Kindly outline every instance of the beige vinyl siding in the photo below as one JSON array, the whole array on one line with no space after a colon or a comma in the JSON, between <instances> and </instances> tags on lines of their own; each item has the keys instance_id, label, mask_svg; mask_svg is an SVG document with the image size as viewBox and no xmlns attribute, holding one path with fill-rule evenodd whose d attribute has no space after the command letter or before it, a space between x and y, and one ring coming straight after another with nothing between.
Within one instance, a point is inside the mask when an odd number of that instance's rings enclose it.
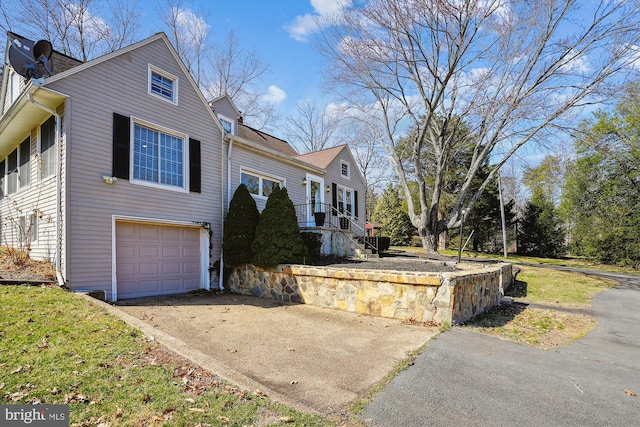
<instances>
[{"instance_id":1,"label":"beige vinyl siding","mask_svg":"<svg viewBox=\"0 0 640 427\"><path fill-rule=\"evenodd\" d=\"M32 214L37 214L36 227L37 233L30 246L30 256L34 259L55 262L56 242L55 224L56 214L56 184L55 175L45 180L39 180L38 176L39 164L38 148L39 126L32 129L30 133L30 150L29 173L30 182L29 186L13 194L5 196L0 203L0 213L2 217L2 245L17 247L21 246L18 241L19 234L15 227L22 215L28 221Z\"/></svg>"},{"instance_id":2,"label":"beige vinyl siding","mask_svg":"<svg viewBox=\"0 0 640 427\"><path fill-rule=\"evenodd\" d=\"M258 153L250 151L235 144L232 150L231 173L231 197L240 184L241 174L241 169L246 168L258 173L276 178L284 179L289 196L294 205L302 204L306 204L306 187L302 185L302 180L306 175L307 171L303 167L298 167ZM259 210L262 211L266 203L266 198L262 197L254 197Z\"/></svg>"},{"instance_id":3,"label":"beige vinyl siding","mask_svg":"<svg viewBox=\"0 0 640 427\"><path fill-rule=\"evenodd\" d=\"M365 195L366 189L364 181L358 169L356 162L350 154L349 150L345 147L332 161L326 169L325 181L325 185L330 185L334 183L340 186L351 189L358 192L358 217L356 222L363 229L354 229L354 234L363 234L366 218L366 206ZM350 166L350 178L343 177L341 173L341 161L346 161ZM329 204L332 200L332 195L328 193L327 198Z\"/></svg>"},{"instance_id":4,"label":"beige vinyl siding","mask_svg":"<svg viewBox=\"0 0 640 427\"><path fill-rule=\"evenodd\" d=\"M164 42L159 39L107 61L52 83L49 87L70 96L68 103L71 117L68 124L66 155L68 208L66 212L69 226L67 251L71 262L67 279L71 289L103 289L110 299L112 284L112 224L114 215L159 220L210 223L213 231L212 264L219 257L221 241L221 134L206 106L198 96ZM184 134L201 142L202 193L181 192L134 184L122 179L109 185L101 178L112 174L113 112L135 117ZM164 71L178 77L178 106L148 94L148 62ZM188 139L184 146L186 162L188 149Z\"/></svg>"}]
</instances>

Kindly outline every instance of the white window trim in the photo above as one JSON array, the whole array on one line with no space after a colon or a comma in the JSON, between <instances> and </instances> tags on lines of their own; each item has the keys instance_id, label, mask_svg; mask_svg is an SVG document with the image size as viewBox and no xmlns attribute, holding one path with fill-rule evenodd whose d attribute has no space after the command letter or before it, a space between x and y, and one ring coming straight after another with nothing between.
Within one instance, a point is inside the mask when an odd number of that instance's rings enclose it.
<instances>
[{"instance_id":1,"label":"white window trim","mask_svg":"<svg viewBox=\"0 0 640 427\"><path fill-rule=\"evenodd\" d=\"M350 179L350 172L351 170L350 163L346 161L342 160L340 162L340 167L341 177L345 177L344 178ZM343 165L346 165L347 167L347 175L343 174L342 169Z\"/></svg>"},{"instance_id":2,"label":"white window trim","mask_svg":"<svg viewBox=\"0 0 640 427\"><path fill-rule=\"evenodd\" d=\"M355 213L355 190L352 188L338 184L337 183L336 190L337 192L343 194L343 197L346 193L348 190L351 194L351 198L350 203L352 207L352 209L349 213L349 215L344 214L342 215L347 216L351 218L356 218ZM339 205L339 198L337 194L336 196L336 200L338 204ZM346 212L346 207L347 203L345 203L345 207L344 208ZM338 207L339 210L339 206Z\"/></svg>"},{"instance_id":3,"label":"white window trim","mask_svg":"<svg viewBox=\"0 0 640 427\"><path fill-rule=\"evenodd\" d=\"M9 93L9 104L13 104L13 103L20 95L22 91L21 88L20 79L23 77L12 68L8 68L9 72L7 77L8 79Z\"/></svg>"},{"instance_id":4,"label":"white window trim","mask_svg":"<svg viewBox=\"0 0 640 427\"><path fill-rule=\"evenodd\" d=\"M178 95L179 81L178 77L171 74L149 63L148 66L148 94L165 101L173 104L177 106L178 104ZM169 99L158 94L152 91L152 73L159 74L173 81L173 99Z\"/></svg>"},{"instance_id":5,"label":"white window trim","mask_svg":"<svg viewBox=\"0 0 640 427\"><path fill-rule=\"evenodd\" d=\"M226 116L221 114L217 114L218 119L224 120L230 123L231 123L231 133L232 135L236 135L236 121Z\"/></svg>"},{"instance_id":6,"label":"white window trim","mask_svg":"<svg viewBox=\"0 0 640 427\"><path fill-rule=\"evenodd\" d=\"M250 193L252 197L262 200L266 200L269 198L261 195L262 191L263 179L267 179L273 181L281 181L281 188L286 187L286 179L281 177L264 173L251 168L241 167L239 177L239 183L242 183L242 173L250 174L259 178L259 194Z\"/></svg>"},{"instance_id":7,"label":"white window trim","mask_svg":"<svg viewBox=\"0 0 640 427\"><path fill-rule=\"evenodd\" d=\"M44 124L48 119L43 122L37 126L37 145L36 149L37 153L36 157L37 161L37 177L39 182L50 180L56 176L55 172L46 177L43 177L42 152L42 140L41 129ZM59 142L56 140L55 129L54 131L54 141L52 149L57 150L56 145ZM54 165L54 172L55 170L55 163Z\"/></svg>"},{"instance_id":8,"label":"white window trim","mask_svg":"<svg viewBox=\"0 0 640 427\"><path fill-rule=\"evenodd\" d=\"M138 185L151 187L185 193L189 193L189 148L188 143L189 139L188 135L135 117L131 115L130 136L130 156L129 163L130 177L129 182ZM182 187L158 183L134 178L134 166L135 128L136 124L145 127L183 139L183 183Z\"/></svg>"},{"instance_id":9,"label":"white window trim","mask_svg":"<svg viewBox=\"0 0 640 427\"><path fill-rule=\"evenodd\" d=\"M31 174L32 161L33 161L31 154L31 146L32 142L31 138L31 134L26 137L12 150L2 159L0 159L5 161L5 165L4 188L2 188L2 192L5 197L18 194L29 189L32 185ZM28 138L29 140L29 163L28 168L29 180L29 184L23 187L20 184L19 176L20 172L20 166L21 144ZM15 149L17 157L17 174L17 179L16 183L17 187L15 192L8 194L9 179L8 160L10 155L12 154Z\"/></svg>"}]
</instances>

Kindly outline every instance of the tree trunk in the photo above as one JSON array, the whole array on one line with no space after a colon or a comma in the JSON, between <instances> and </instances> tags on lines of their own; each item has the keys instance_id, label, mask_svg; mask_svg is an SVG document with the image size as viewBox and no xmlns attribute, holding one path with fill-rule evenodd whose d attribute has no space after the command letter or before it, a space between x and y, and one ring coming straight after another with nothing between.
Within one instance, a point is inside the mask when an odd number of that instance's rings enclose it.
<instances>
[{"instance_id":1,"label":"tree trunk","mask_svg":"<svg viewBox=\"0 0 640 427\"><path fill-rule=\"evenodd\" d=\"M439 233L434 233L430 230L426 228L419 229L419 234L422 242L423 250L427 256L434 256L438 255L438 249Z\"/></svg>"}]
</instances>

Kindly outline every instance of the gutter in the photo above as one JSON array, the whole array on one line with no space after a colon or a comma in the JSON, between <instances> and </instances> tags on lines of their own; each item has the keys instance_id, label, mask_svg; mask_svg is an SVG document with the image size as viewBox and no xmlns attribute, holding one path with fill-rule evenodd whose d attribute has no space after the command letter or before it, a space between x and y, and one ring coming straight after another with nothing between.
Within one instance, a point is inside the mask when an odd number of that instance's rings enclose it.
<instances>
[{"instance_id":1,"label":"gutter","mask_svg":"<svg viewBox=\"0 0 640 427\"><path fill-rule=\"evenodd\" d=\"M54 116L56 121L55 132L55 140L57 145L56 154L56 217L55 221L56 231L55 264L56 276L59 286L65 286L65 280L62 273L61 264L61 233L60 228L61 206L61 172L60 168L61 144L61 116L55 111L45 106L34 100L32 94L28 92L28 98L30 102Z\"/></svg>"}]
</instances>

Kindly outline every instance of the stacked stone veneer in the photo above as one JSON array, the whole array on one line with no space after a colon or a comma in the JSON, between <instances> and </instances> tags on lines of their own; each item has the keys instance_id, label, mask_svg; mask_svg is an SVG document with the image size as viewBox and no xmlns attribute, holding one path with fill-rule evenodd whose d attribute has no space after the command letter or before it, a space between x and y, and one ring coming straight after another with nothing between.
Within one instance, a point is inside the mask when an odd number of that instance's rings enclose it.
<instances>
[{"instance_id":1,"label":"stacked stone veneer","mask_svg":"<svg viewBox=\"0 0 640 427\"><path fill-rule=\"evenodd\" d=\"M247 265L234 269L228 280L228 286L232 292L248 295L333 308L356 313L420 322L461 323L500 303L504 290L510 286L512 281L511 264L496 264L488 266L477 266L463 265L461 271L450 273L439 273L346 269L293 265L268 269Z\"/></svg>"}]
</instances>

